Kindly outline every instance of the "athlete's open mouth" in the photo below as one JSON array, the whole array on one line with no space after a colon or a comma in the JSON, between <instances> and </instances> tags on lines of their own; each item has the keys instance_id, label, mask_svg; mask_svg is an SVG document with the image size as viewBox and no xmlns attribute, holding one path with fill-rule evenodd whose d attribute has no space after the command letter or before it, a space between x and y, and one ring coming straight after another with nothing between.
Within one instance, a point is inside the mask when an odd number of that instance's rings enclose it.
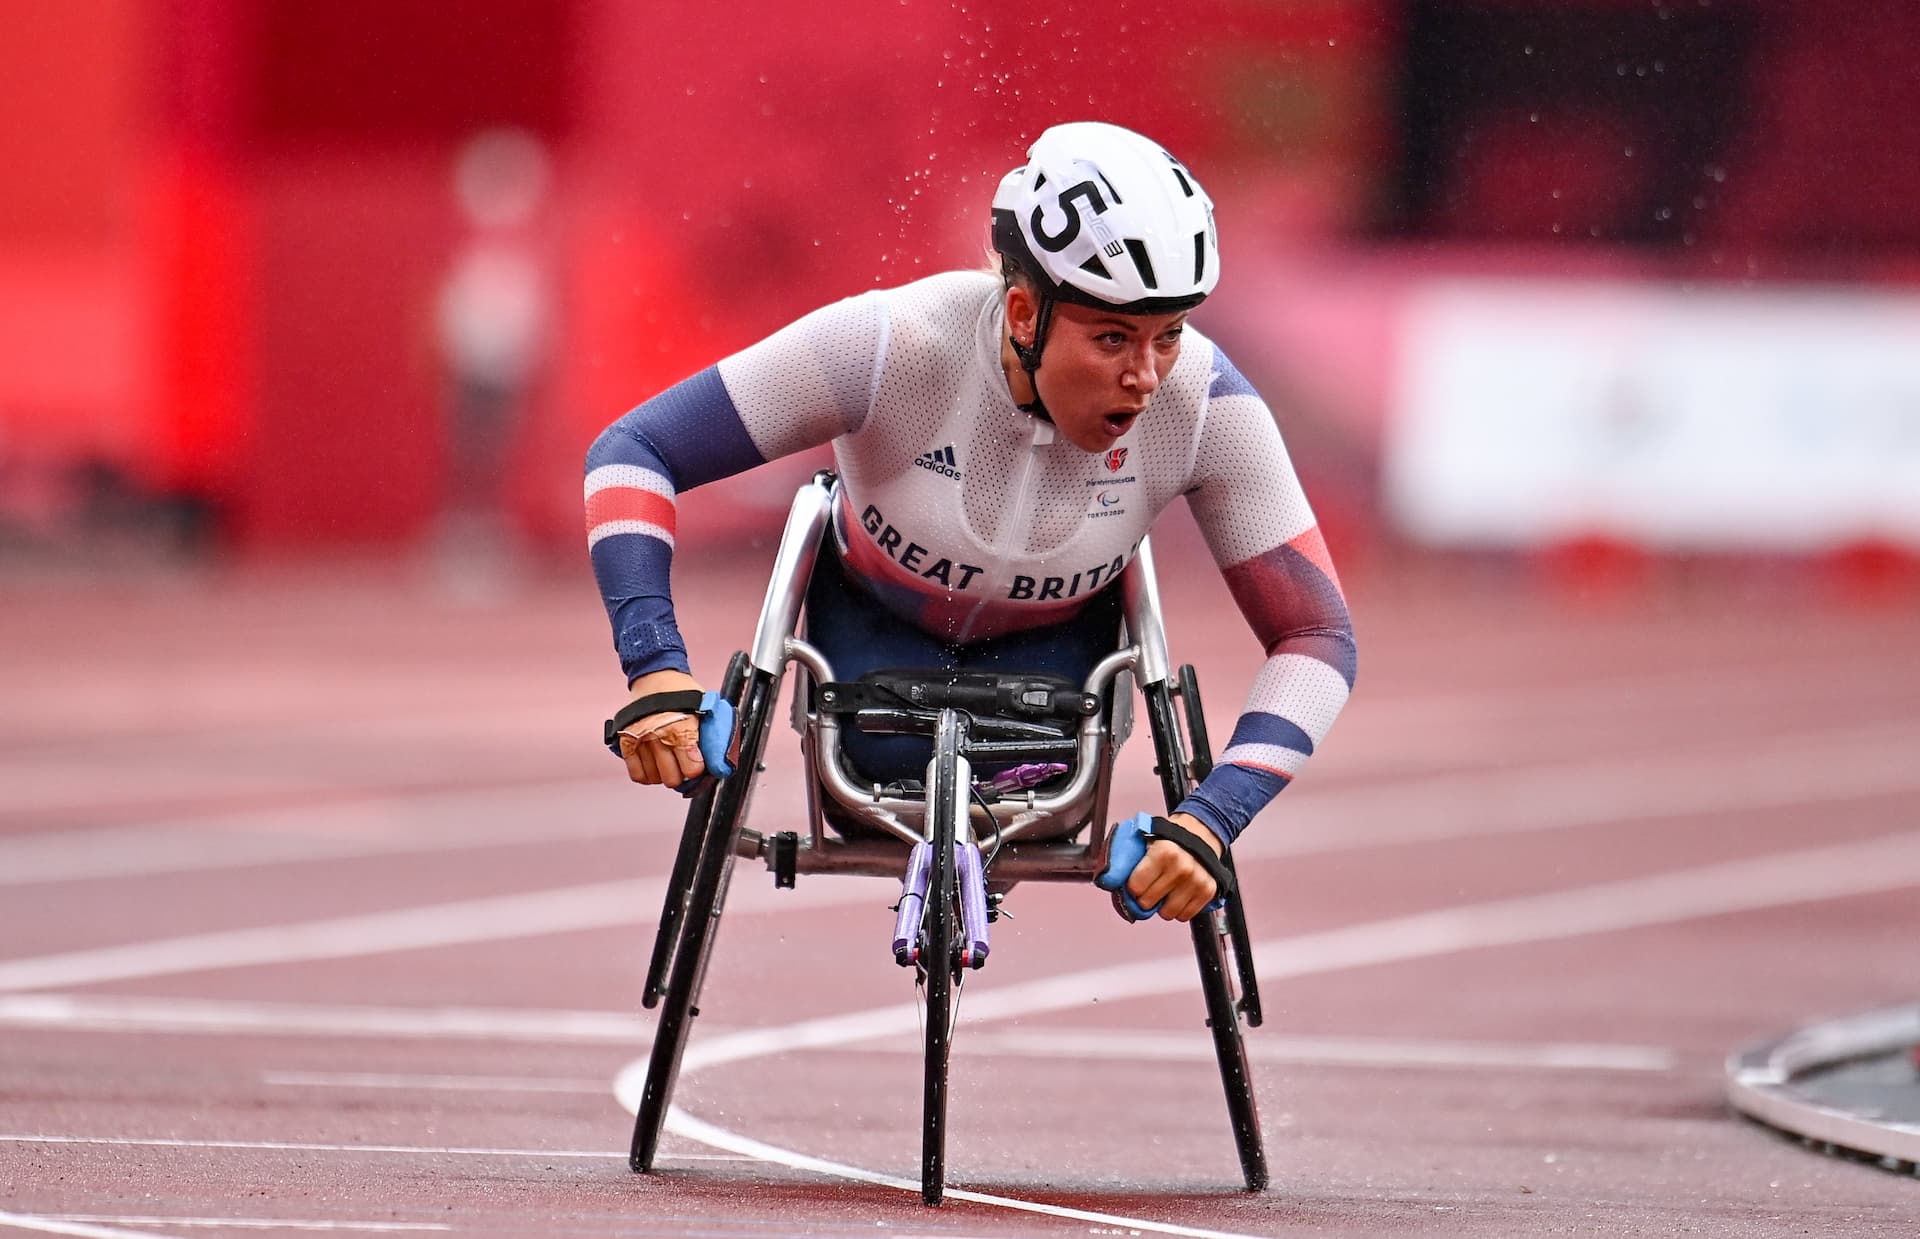
<instances>
[{"instance_id":1,"label":"athlete's open mouth","mask_svg":"<svg viewBox=\"0 0 1920 1239\"><path fill-rule=\"evenodd\" d=\"M1125 433L1131 426L1140 414L1140 410L1111 412L1104 417L1105 422L1111 433L1116 435Z\"/></svg>"}]
</instances>

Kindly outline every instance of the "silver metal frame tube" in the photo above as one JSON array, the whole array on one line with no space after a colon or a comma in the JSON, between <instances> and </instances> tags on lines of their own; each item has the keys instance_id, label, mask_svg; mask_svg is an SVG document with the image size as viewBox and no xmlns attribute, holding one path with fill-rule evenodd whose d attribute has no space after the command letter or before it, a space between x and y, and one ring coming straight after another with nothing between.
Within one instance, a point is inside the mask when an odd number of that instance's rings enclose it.
<instances>
[{"instance_id":1,"label":"silver metal frame tube","mask_svg":"<svg viewBox=\"0 0 1920 1239\"><path fill-rule=\"evenodd\" d=\"M1169 679L1169 662L1150 539L1143 538L1135 558L1122 573L1123 600L1129 637L1140 652L1134 671L1142 687Z\"/></svg>"},{"instance_id":2,"label":"silver metal frame tube","mask_svg":"<svg viewBox=\"0 0 1920 1239\"><path fill-rule=\"evenodd\" d=\"M750 659L755 668L778 677L785 665L785 642L797 627L807 588L831 512L832 492L827 486L815 481L800 488L791 506L758 622Z\"/></svg>"}]
</instances>

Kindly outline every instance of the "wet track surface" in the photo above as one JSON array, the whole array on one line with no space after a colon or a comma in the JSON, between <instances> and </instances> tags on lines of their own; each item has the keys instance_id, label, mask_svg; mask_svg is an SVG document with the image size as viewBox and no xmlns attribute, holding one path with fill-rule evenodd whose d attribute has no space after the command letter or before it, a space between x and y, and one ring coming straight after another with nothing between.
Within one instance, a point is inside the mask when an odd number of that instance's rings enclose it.
<instances>
[{"instance_id":1,"label":"wet track surface","mask_svg":"<svg viewBox=\"0 0 1920 1239\"><path fill-rule=\"evenodd\" d=\"M652 1027L637 995L679 818L676 798L629 787L595 735L618 690L601 615L584 572L489 599L448 600L400 574L229 573L103 584L8 584L0 637L0 1230L116 1237L337 1232L595 1236L844 1234L1911 1235L1920 1223L1920 1182L1810 1152L1728 1112L1721 1077L1727 1052L1810 1019L1908 999L1920 912L1920 634L1911 597L1855 606L1787 582L1656 582L1582 602L1512 575L1444 575L1431 568L1353 583L1362 647L1360 690L1320 756L1237 848L1269 1018L1249 1039L1275 1183L1261 1195L1242 1193L1183 932L1121 923L1092 889L1023 885L959 1003L949 1153L951 1203L934 1212L898 1184L917 1175L919 1064L911 983L886 952L893 887L881 880L806 876L791 893L742 864L657 1174L628 1173L626 1093ZM1259 658L1202 552L1177 528L1160 551L1173 653L1198 664L1218 745ZM707 680L749 636L766 565L706 569L690 557L675 568L682 613ZM783 725L756 805L757 826L800 829L796 745ZM1123 750L1116 805L1152 802L1144 734Z\"/></svg>"}]
</instances>

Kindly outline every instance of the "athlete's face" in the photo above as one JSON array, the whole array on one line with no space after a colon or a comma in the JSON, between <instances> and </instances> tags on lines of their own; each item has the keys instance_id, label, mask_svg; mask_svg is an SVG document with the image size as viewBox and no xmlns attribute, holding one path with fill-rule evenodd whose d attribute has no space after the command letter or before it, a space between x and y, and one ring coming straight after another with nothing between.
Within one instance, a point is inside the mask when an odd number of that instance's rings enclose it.
<instances>
[{"instance_id":1,"label":"athlete's face","mask_svg":"<svg viewBox=\"0 0 1920 1239\"><path fill-rule=\"evenodd\" d=\"M1056 303L1037 376L1040 395L1061 437L1086 451L1103 453L1132 427L1178 359L1186 314L1128 315L1064 302ZM1032 342L1037 318L1038 302L1024 287L1016 285L1007 292L1007 319L1011 333L1025 345ZM1024 398L1025 375L1015 360L1008 377L1017 397Z\"/></svg>"}]
</instances>

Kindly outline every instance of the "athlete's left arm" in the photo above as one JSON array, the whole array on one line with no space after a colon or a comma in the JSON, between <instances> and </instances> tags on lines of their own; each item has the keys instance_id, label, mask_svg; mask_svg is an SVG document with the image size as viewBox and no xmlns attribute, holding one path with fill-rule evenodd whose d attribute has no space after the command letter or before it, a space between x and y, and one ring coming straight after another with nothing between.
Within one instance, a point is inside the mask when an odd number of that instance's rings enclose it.
<instances>
[{"instance_id":1,"label":"athlete's left arm","mask_svg":"<svg viewBox=\"0 0 1920 1239\"><path fill-rule=\"evenodd\" d=\"M1223 354L1215 350L1209 396L1188 501L1235 601L1268 656L1256 678L1243 711L1215 768L1180 806L1229 843L1296 775L1326 735L1347 700L1355 678L1356 649L1350 616L1331 559L1272 415L1261 397Z\"/></svg>"}]
</instances>

